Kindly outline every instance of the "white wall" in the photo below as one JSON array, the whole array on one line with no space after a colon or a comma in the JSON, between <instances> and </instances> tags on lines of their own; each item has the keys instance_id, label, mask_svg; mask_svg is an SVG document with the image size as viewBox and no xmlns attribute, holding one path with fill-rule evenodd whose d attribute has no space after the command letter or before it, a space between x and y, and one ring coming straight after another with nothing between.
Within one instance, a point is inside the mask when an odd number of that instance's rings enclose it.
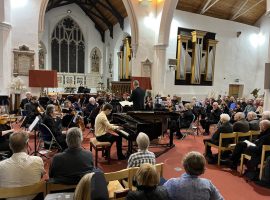
<instances>
[{"instance_id":1,"label":"white wall","mask_svg":"<svg viewBox=\"0 0 270 200\"><path fill-rule=\"evenodd\" d=\"M166 90L168 94L178 94L185 97L196 96L202 97L205 96L212 91L223 95L228 94L229 84L233 84L236 78L240 79L240 84L244 84L244 96L250 96L250 92L255 88L263 88L262 82L257 80L261 78L263 68L264 70L264 65L260 62L259 47L255 48L250 42L250 34L259 33L259 28L235 22L213 18L196 14L188 13L183 11L175 10L173 21L171 27L169 43L169 47L167 49L167 58L176 58L177 34L178 27L201 30L216 33L216 38L219 42L217 45L215 67L215 74L213 86L178 86L174 85L174 73L167 70L166 77ZM241 35L237 37L236 33L241 31Z\"/></svg>"},{"instance_id":2,"label":"white wall","mask_svg":"<svg viewBox=\"0 0 270 200\"><path fill-rule=\"evenodd\" d=\"M45 18L45 25L44 32L40 35L40 39L45 45L48 53L46 57L46 68L51 70L51 44L50 39L53 31L58 22L65 17L68 16L72 17L80 27L84 36L85 42L85 64L86 68L85 72L90 74L90 66L91 62L90 57L91 50L95 47L99 48L104 58L103 51L104 44L101 39L101 36L95 27L95 25L84 12L84 11L79 8L76 4L71 4L69 5L55 8L46 13ZM103 70L102 65L103 67L103 58L101 61L101 71ZM73 11L68 15L67 10Z\"/></svg>"}]
</instances>

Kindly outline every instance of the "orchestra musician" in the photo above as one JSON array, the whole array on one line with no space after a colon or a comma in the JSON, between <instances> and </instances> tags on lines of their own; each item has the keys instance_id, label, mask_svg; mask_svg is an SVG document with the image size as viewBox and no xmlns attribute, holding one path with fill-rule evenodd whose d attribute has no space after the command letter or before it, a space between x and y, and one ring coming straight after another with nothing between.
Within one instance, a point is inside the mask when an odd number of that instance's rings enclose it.
<instances>
[{"instance_id":1,"label":"orchestra musician","mask_svg":"<svg viewBox=\"0 0 270 200\"><path fill-rule=\"evenodd\" d=\"M3 130L4 131L11 130L11 128L4 120L0 120L1 124L0 122L0 151L5 151L10 152L7 154L9 154L8 156L12 154L12 152L9 146L9 136L12 132L9 133L5 135L2 135Z\"/></svg>"},{"instance_id":2,"label":"orchestra musician","mask_svg":"<svg viewBox=\"0 0 270 200\"><path fill-rule=\"evenodd\" d=\"M20 104L20 108L23 109L24 109L25 104L30 102L32 97L32 96L31 92L26 92L26 98L22 99Z\"/></svg>"},{"instance_id":3,"label":"orchestra musician","mask_svg":"<svg viewBox=\"0 0 270 200\"><path fill-rule=\"evenodd\" d=\"M89 99L89 103L87 104L85 109L84 110L84 121L86 125L88 120L91 122L91 125L94 124L94 120L96 120L92 118L92 119L89 118L92 111L96 108L97 108L98 104L97 104L95 99L94 97L90 97Z\"/></svg>"},{"instance_id":4,"label":"orchestra musician","mask_svg":"<svg viewBox=\"0 0 270 200\"><path fill-rule=\"evenodd\" d=\"M62 108L62 111L64 115L62 119L62 126L65 127L69 128L74 127L78 127L77 123L76 125L76 120L74 120L75 116L76 118L77 112L73 106L71 102L72 101L66 100L64 103L64 108Z\"/></svg>"},{"instance_id":5,"label":"orchestra musician","mask_svg":"<svg viewBox=\"0 0 270 200\"><path fill-rule=\"evenodd\" d=\"M147 93L145 100L145 109L148 110L152 110L153 108L153 100L151 94L150 90L149 92L148 90Z\"/></svg>"},{"instance_id":6,"label":"orchestra musician","mask_svg":"<svg viewBox=\"0 0 270 200\"><path fill-rule=\"evenodd\" d=\"M25 119L23 124L22 125L23 128L26 124L30 124L35 120L36 116L40 115L42 111L43 113L44 111L44 110L40 105L39 107L38 98L37 96L33 96L30 101L31 102L29 102L24 105L24 109L26 112L26 119Z\"/></svg>"},{"instance_id":7,"label":"orchestra musician","mask_svg":"<svg viewBox=\"0 0 270 200\"><path fill-rule=\"evenodd\" d=\"M55 108L56 112L61 112L61 108L60 103L56 94L52 95L51 94L49 101L48 100L47 105L51 104L55 105Z\"/></svg>"},{"instance_id":8,"label":"orchestra musician","mask_svg":"<svg viewBox=\"0 0 270 200\"><path fill-rule=\"evenodd\" d=\"M122 152L122 138L123 137L114 135L108 132L108 130L112 130L121 129L121 127L120 126L116 126L110 123L107 118L107 115L111 115L109 114L111 113L113 108L111 104L105 103L102 110L97 116L95 122L95 131L96 139L101 142L110 142L112 145L116 140L117 152L118 160L123 160L126 158L125 157Z\"/></svg>"},{"instance_id":9,"label":"orchestra musician","mask_svg":"<svg viewBox=\"0 0 270 200\"><path fill-rule=\"evenodd\" d=\"M58 117L56 117L55 108L56 107L52 104L49 104L46 109L45 115L44 116L42 120L45 125L49 128L59 144L63 150L67 148L66 139L66 135L61 133L61 119ZM42 136L45 137L49 142L51 139L51 135L46 135L48 136Z\"/></svg>"}]
</instances>

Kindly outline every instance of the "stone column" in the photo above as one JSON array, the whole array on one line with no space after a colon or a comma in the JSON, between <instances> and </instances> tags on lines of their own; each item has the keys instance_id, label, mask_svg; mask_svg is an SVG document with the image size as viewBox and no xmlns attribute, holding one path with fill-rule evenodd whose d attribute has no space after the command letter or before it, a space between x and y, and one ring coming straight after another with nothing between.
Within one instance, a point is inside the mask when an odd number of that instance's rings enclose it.
<instances>
[{"instance_id":1,"label":"stone column","mask_svg":"<svg viewBox=\"0 0 270 200\"><path fill-rule=\"evenodd\" d=\"M11 53L12 55L11 46L11 25L9 24L10 16L10 6L9 1L5 0L6 1L1 1L0 8L0 14L1 12L0 19L0 85L1 83L0 91L0 95L8 95L9 97L9 85L11 81L12 69L13 69L11 65Z\"/></svg>"},{"instance_id":2,"label":"stone column","mask_svg":"<svg viewBox=\"0 0 270 200\"><path fill-rule=\"evenodd\" d=\"M264 96L264 105L263 110L266 111L270 111L270 89L265 89Z\"/></svg>"}]
</instances>

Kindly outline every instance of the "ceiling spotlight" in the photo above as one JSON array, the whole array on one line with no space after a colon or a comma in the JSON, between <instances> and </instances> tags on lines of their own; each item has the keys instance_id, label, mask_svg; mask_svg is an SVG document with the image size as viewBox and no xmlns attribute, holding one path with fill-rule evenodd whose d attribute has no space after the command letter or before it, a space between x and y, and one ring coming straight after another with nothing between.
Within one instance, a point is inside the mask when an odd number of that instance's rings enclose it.
<instances>
[{"instance_id":1,"label":"ceiling spotlight","mask_svg":"<svg viewBox=\"0 0 270 200\"><path fill-rule=\"evenodd\" d=\"M69 8L67 11L68 15L69 14L72 12Z\"/></svg>"}]
</instances>

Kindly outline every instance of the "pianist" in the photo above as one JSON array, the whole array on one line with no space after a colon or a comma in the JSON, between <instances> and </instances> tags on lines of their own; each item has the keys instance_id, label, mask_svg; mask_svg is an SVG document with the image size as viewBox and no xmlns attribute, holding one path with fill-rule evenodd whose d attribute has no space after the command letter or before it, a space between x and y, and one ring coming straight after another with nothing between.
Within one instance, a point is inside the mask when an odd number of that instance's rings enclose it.
<instances>
[{"instance_id":1,"label":"pianist","mask_svg":"<svg viewBox=\"0 0 270 200\"><path fill-rule=\"evenodd\" d=\"M113 108L111 104L105 103L107 104L104 104L102 111L98 114L95 120L95 131L96 139L101 142L110 142L112 145L116 140L117 152L118 160L123 160L126 158L125 157L122 153L122 138L119 136L114 135L108 132L110 130L121 129L121 127L110 124L110 123L107 118L107 115L111 115L109 114L111 113Z\"/></svg>"}]
</instances>

